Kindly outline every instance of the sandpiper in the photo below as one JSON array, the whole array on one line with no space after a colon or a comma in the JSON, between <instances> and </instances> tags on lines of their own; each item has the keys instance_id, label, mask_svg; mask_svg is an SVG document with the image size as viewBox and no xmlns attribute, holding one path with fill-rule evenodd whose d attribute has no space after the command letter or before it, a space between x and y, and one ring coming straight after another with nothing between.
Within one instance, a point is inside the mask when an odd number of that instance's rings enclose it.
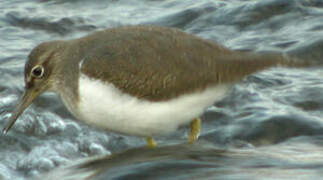
<instances>
[{"instance_id":1,"label":"sandpiper","mask_svg":"<svg viewBox=\"0 0 323 180\"><path fill-rule=\"evenodd\" d=\"M260 55L230 50L213 42L208 41L173 28L139 25L114 28L96 32L81 38L69 40L61 40L42 43L32 50L26 63L24 75L25 83L25 91L4 128L3 133L8 131L20 115L32 102L37 96L46 91L55 92L62 100L67 109L78 119L97 127L125 134L146 137L147 145L151 147L157 146L153 137L172 133L181 125L190 124L191 129L188 140L191 144L197 139L200 129L200 115L215 102L223 98L230 87L245 76L260 70L275 66L306 66L310 63L297 61L278 55Z\"/></svg>"}]
</instances>

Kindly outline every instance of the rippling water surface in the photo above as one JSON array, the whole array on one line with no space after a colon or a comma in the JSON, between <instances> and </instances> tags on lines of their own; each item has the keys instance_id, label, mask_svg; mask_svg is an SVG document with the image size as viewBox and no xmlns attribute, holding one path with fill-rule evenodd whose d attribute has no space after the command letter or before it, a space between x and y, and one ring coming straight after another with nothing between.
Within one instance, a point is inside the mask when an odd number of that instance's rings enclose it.
<instances>
[{"instance_id":1,"label":"rippling water surface","mask_svg":"<svg viewBox=\"0 0 323 180\"><path fill-rule=\"evenodd\" d=\"M11 131L0 139L0 179L8 180L39 179L80 179L90 177L97 180L110 179L261 179L320 179L323 173L323 70L319 67L304 69L288 69L280 68L272 69L246 77L242 82L234 86L224 99L208 109L203 116L203 128L200 140L194 145L184 145L187 135L187 128L183 128L170 137L160 137L157 142L163 147L155 149L142 148L144 142L140 138L124 136L95 129L78 122L67 112L55 95L47 94L40 97L19 119ZM177 28L224 45L232 49L247 51L278 52L286 52L301 58L323 60L323 2L319 0L152 0L133 1L124 0L1 0L0 8L0 128L3 127L23 89L23 66L29 51L40 42L58 39L69 39L82 36L101 29L132 24L152 24Z\"/></svg>"}]
</instances>

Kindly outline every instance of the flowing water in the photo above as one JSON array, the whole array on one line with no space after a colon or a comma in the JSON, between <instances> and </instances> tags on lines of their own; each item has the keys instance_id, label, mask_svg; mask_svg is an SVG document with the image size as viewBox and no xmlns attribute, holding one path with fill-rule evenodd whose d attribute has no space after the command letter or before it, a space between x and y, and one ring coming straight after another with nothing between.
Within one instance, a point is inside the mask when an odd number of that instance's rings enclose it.
<instances>
[{"instance_id":1,"label":"flowing water","mask_svg":"<svg viewBox=\"0 0 323 180\"><path fill-rule=\"evenodd\" d=\"M7 135L0 137L0 179L9 180L40 179L81 179L85 178L98 180L111 179L222 179L230 180L253 179L322 179L323 170L323 69L319 67L303 69L276 68L248 76L241 82L233 87L224 99L208 109L203 116L203 126L200 140L195 145L188 145L184 143L187 137L187 127L182 128L169 137L161 137L157 139L161 147L156 149L143 148L144 142L141 138L125 136L92 128L75 120L66 110L58 98L52 94L44 94L19 118L15 125ZM23 67L30 50L41 42L58 39L70 39L83 36L97 30L131 24L151 24L178 28L182 30L224 45L228 48L245 51L272 52L286 52L301 58L323 60L323 0L144 0L140 1L118 0L0 0L0 129L4 126L23 90Z\"/></svg>"}]
</instances>

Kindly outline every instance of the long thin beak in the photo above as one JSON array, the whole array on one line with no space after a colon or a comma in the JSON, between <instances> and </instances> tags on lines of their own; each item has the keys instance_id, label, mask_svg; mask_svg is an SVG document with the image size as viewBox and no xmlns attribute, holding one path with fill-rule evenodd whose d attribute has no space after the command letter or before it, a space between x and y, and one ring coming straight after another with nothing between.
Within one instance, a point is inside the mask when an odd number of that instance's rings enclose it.
<instances>
[{"instance_id":1,"label":"long thin beak","mask_svg":"<svg viewBox=\"0 0 323 180\"><path fill-rule=\"evenodd\" d=\"M2 133L5 134L6 134L9 130L14 124L18 118L24 111L33 101L38 95L39 93L32 89L26 89L23 95L20 99L13 112L10 118L9 117L9 122L7 123L3 129Z\"/></svg>"}]
</instances>

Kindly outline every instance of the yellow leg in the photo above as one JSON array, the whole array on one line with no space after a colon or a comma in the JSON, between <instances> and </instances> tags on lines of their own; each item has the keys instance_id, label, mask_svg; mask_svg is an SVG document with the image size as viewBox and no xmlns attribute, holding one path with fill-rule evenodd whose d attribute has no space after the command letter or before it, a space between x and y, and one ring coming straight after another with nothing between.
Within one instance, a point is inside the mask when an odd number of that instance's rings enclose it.
<instances>
[{"instance_id":1,"label":"yellow leg","mask_svg":"<svg viewBox=\"0 0 323 180\"><path fill-rule=\"evenodd\" d=\"M188 143L192 143L197 140L200 133L201 124L201 120L199 118L195 118L190 124L190 133L188 139Z\"/></svg>"},{"instance_id":2,"label":"yellow leg","mask_svg":"<svg viewBox=\"0 0 323 180\"><path fill-rule=\"evenodd\" d=\"M147 137L149 138L146 138L146 146L150 148L155 148L157 145L156 141L151 137Z\"/></svg>"}]
</instances>

